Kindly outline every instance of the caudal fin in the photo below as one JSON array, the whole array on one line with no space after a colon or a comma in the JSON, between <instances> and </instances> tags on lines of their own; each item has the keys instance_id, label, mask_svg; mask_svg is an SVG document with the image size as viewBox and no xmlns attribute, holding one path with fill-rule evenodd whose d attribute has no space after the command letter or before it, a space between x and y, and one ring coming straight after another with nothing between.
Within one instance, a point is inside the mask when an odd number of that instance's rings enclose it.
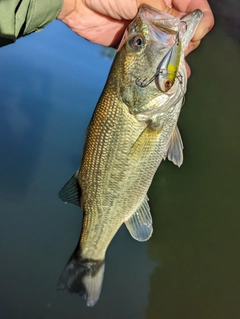
<instances>
[{"instance_id":1,"label":"caudal fin","mask_svg":"<svg viewBox=\"0 0 240 319\"><path fill-rule=\"evenodd\" d=\"M58 282L57 289L61 290L68 289L69 292L79 294L85 301L88 306L94 306L97 301L98 301L101 291L105 267L104 260L83 259L80 254L80 250L76 250L71 257L69 261L61 275Z\"/></svg>"}]
</instances>

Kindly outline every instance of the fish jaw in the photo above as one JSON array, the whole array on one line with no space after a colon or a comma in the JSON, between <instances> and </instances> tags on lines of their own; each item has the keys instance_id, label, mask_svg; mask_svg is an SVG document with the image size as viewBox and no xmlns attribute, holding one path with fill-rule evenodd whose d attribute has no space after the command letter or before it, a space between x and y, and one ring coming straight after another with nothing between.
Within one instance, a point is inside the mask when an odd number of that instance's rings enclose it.
<instances>
[{"instance_id":1,"label":"fish jaw","mask_svg":"<svg viewBox=\"0 0 240 319\"><path fill-rule=\"evenodd\" d=\"M199 24L203 16L203 14L201 10L199 9L197 9L195 10L182 18L181 17L181 22L180 35L182 39L182 46L183 52L186 50L189 43L194 35Z\"/></svg>"},{"instance_id":2,"label":"fish jaw","mask_svg":"<svg viewBox=\"0 0 240 319\"><path fill-rule=\"evenodd\" d=\"M156 25L170 33L176 34L180 32L180 36L182 39L183 48L183 52L185 51L188 45L195 33L199 23L203 16L201 9L196 9L190 13L184 16L180 17L174 17L171 15L161 11L146 4L142 4L139 8L138 16L140 16L143 20L147 21L151 26ZM162 42L167 46L171 46L175 43L171 42L167 43L165 37L165 41L162 41L163 35L156 32L152 31L152 36L155 35L156 39ZM168 38L169 41L172 41L172 38Z\"/></svg>"},{"instance_id":3,"label":"fish jaw","mask_svg":"<svg viewBox=\"0 0 240 319\"><path fill-rule=\"evenodd\" d=\"M196 29L202 17L202 11L196 10L182 18L177 18L153 8L143 3L136 18L128 27L121 43L115 60L113 66L115 70L112 74L118 74L118 81L114 81L118 89L118 96L128 107L130 112L137 115L142 114L147 122L151 119L144 115L158 112L163 113L167 110L169 106L179 101L179 91L183 97L186 91L187 77L185 63L184 52ZM172 58L166 69L172 84L170 89L162 92L156 82L151 80L157 72L160 64L171 49L174 51ZM142 44L137 50L133 48L132 43L136 37L142 38ZM143 86L137 85L142 82ZM143 85L149 82L148 86ZM179 42L178 49L176 43Z\"/></svg>"}]
</instances>

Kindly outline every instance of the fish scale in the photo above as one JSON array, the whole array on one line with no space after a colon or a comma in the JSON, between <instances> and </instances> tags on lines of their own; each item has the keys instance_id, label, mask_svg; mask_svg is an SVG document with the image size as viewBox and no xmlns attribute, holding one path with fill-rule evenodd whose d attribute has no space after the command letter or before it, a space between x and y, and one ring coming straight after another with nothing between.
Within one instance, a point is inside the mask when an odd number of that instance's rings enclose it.
<instances>
[{"instance_id":1,"label":"fish scale","mask_svg":"<svg viewBox=\"0 0 240 319\"><path fill-rule=\"evenodd\" d=\"M111 239L121 225L123 220L129 215L129 208L127 211L123 200L119 206L119 194L122 197L127 185L131 179L129 175L129 169L128 155L132 145L146 124L139 123L129 112L126 106L117 99L109 98L104 94L99 102L98 107L88 131L88 138L86 142L85 149L79 176L79 180L81 187L84 191L82 195L82 200L83 210L86 212L84 218L88 226L83 228L81 240L82 254L85 258L101 259L103 254L102 247L107 247ZM99 203L95 206L93 200L92 195L96 192ZM102 227L93 231L92 230L97 220ZM97 246L90 250L91 245L93 241L97 241ZM104 136L102 140L97 138L98 132L100 136ZM107 95L114 97L115 95L108 92ZM85 203L90 203L86 210ZM95 172L89 176L88 172ZM131 193L131 197L137 194ZM124 136L121 131L125 132ZM109 136L106 140L105 136ZM114 224L114 228L110 227Z\"/></svg>"}]
</instances>

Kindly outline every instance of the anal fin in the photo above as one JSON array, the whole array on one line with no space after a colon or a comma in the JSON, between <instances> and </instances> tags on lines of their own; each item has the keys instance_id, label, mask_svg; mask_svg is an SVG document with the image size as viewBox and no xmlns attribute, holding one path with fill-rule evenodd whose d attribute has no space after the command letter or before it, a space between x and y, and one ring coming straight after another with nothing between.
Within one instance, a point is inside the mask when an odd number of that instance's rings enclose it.
<instances>
[{"instance_id":1,"label":"anal fin","mask_svg":"<svg viewBox=\"0 0 240 319\"><path fill-rule=\"evenodd\" d=\"M148 240L151 236L153 231L152 223L152 219L150 211L150 208L148 204L148 200L147 196L146 196L143 202L137 210L129 219L125 221L125 224L130 233L133 238L139 241L144 241Z\"/></svg>"}]
</instances>

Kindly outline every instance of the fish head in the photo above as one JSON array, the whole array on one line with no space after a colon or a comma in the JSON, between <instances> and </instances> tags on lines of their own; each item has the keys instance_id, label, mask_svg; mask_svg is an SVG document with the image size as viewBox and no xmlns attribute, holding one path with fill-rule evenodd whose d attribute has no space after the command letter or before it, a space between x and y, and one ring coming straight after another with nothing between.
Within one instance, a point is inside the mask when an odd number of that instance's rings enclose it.
<instances>
[{"instance_id":1,"label":"fish head","mask_svg":"<svg viewBox=\"0 0 240 319\"><path fill-rule=\"evenodd\" d=\"M119 46L118 51L113 66L115 69L113 82L118 89L118 97L128 106L130 113L140 116L145 120L149 119L153 113L164 111L170 103L176 102L185 93L187 80L186 69L184 59L184 51L192 37L202 16L201 10L196 10L182 19L175 17L144 4L140 6L139 11L136 17L129 25Z\"/></svg>"}]
</instances>

